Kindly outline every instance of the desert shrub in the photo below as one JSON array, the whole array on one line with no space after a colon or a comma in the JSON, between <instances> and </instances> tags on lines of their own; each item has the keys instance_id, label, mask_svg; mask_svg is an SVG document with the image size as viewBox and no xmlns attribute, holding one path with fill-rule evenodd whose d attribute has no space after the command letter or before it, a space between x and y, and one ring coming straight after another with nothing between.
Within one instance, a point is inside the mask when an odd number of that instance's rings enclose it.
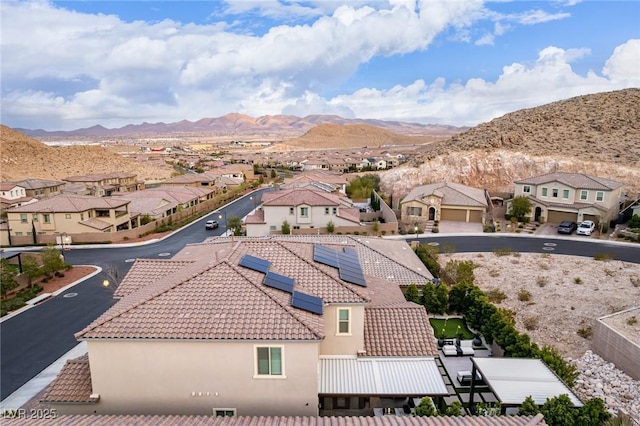
<instances>
[{"instance_id":1,"label":"desert shrub","mask_svg":"<svg viewBox=\"0 0 640 426\"><path fill-rule=\"evenodd\" d=\"M539 262L538 265L539 268L543 270L549 270L550 268L549 264L543 262Z\"/></svg>"},{"instance_id":2,"label":"desert shrub","mask_svg":"<svg viewBox=\"0 0 640 426\"><path fill-rule=\"evenodd\" d=\"M508 256L514 253L513 249L509 248L501 248L497 249L494 249L493 252L495 256L500 257L504 256Z\"/></svg>"},{"instance_id":3,"label":"desert shrub","mask_svg":"<svg viewBox=\"0 0 640 426\"><path fill-rule=\"evenodd\" d=\"M604 268L603 271L608 277L612 277L615 276L615 271L611 270L607 268Z\"/></svg>"},{"instance_id":4,"label":"desert shrub","mask_svg":"<svg viewBox=\"0 0 640 426\"><path fill-rule=\"evenodd\" d=\"M437 411L430 397L424 397L418 406L416 406L415 411L416 416L437 416Z\"/></svg>"},{"instance_id":5,"label":"desert shrub","mask_svg":"<svg viewBox=\"0 0 640 426\"><path fill-rule=\"evenodd\" d=\"M521 289L518 293L518 300L523 302L528 301L530 300L532 295L531 294L528 290L524 289Z\"/></svg>"},{"instance_id":6,"label":"desert shrub","mask_svg":"<svg viewBox=\"0 0 640 426\"><path fill-rule=\"evenodd\" d=\"M327 232L331 234L333 233L335 229L335 225L334 225L333 221L329 221L327 224L326 229L327 227Z\"/></svg>"},{"instance_id":7,"label":"desert shrub","mask_svg":"<svg viewBox=\"0 0 640 426\"><path fill-rule=\"evenodd\" d=\"M580 277L575 277L574 280L573 280L575 284L582 284L583 281L582 280Z\"/></svg>"},{"instance_id":8,"label":"desert shrub","mask_svg":"<svg viewBox=\"0 0 640 426\"><path fill-rule=\"evenodd\" d=\"M632 316L626 320L626 323L631 326L637 324L638 320L637 320L636 316Z\"/></svg>"},{"instance_id":9,"label":"desert shrub","mask_svg":"<svg viewBox=\"0 0 640 426\"><path fill-rule=\"evenodd\" d=\"M493 225L485 225L483 228L483 232L488 233L492 233L496 232L496 227Z\"/></svg>"},{"instance_id":10,"label":"desert shrub","mask_svg":"<svg viewBox=\"0 0 640 426\"><path fill-rule=\"evenodd\" d=\"M462 407L463 409L461 402L456 400L456 401L452 402L450 406L448 407L447 408L443 414L445 415L443 416L460 416L462 412Z\"/></svg>"},{"instance_id":11,"label":"desert shrub","mask_svg":"<svg viewBox=\"0 0 640 426\"><path fill-rule=\"evenodd\" d=\"M636 277L632 276L629 276L631 284L635 287L640 287L640 276Z\"/></svg>"},{"instance_id":12,"label":"desert shrub","mask_svg":"<svg viewBox=\"0 0 640 426\"><path fill-rule=\"evenodd\" d=\"M539 318L536 316L533 316L525 318L523 322L526 329L531 331L537 329L539 322Z\"/></svg>"},{"instance_id":13,"label":"desert shrub","mask_svg":"<svg viewBox=\"0 0 640 426\"><path fill-rule=\"evenodd\" d=\"M607 253L597 253L594 257L595 260L599 261L603 261L614 260L615 258L615 254Z\"/></svg>"},{"instance_id":14,"label":"desert shrub","mask_svg":"<svg viewBox=\"0 0 640 426\"><path fill-rule=\"evenodd\" d=\"M499 276L501 271L493 269L489 271L489 276L494 278Z\"/></svg>"},{"instance_id":15,"label":"desert shrub","mask_svg":"<svg viewBox=\"0 0 640 426\"><path fill-rule=\"evenodd\" d=\"M431 231L433 233L439 233L439 228L437 227L433 227Z\"/></svg>"},{"instance_id":16,"label":"desert shrub","mask_svg":"<svg viewBox=\"0 0 640 426\"><path fill-rule=\"evenodd\" d=\"M591 325L586 327L584 327L577 330L577 334L582 337L586 339L590 338L592 336L593 332Z\"/></svg>"},{"instance_id":17,"label":"desert shrub","mask_svg":"<svg viewBox=\"0 0 640 426\"><path fill-rule=\"evenodd\" d=\"M536 279L536 284L540 287L545 287L548 283L548 278L545 276L538 276Z\"/></svg>"},{"instance_id":18,"label":"desert shrub","mask_svg":"<svg viewBox=\"0 0 640 426\"><path fill-rule=\"evenodd\" d=\"M494 288L485 292L487 298L489 302L494 303L501 303L505 298L506 300L506 294L502 291L496 288Z\"/></svg>"}]
</instances>

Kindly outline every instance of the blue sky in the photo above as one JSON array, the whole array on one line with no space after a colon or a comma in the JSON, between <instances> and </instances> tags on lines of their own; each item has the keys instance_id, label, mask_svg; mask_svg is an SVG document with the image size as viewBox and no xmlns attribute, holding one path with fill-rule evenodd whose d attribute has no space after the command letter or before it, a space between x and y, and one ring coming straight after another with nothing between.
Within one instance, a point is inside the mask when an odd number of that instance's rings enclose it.
<instances>
[{"instance_id":1,"label":"blue sky","mask_svg":"<svg viewBox=\"0 0 640 426\"><path fill-rule=\"evenodd\" d=\"M100 124L109 127L148 122L195 120L237 112L254 116L284 114L336 114L342 116L472 126L513 111L580 95L640 86L640 1L507 1L485 2L480 0L438 1L394 0L309 1L279 0L190 1L25 1L3 0L1 4L1 122L8 126L34 129L67 130Z\"/></svg>"}]
</instances>

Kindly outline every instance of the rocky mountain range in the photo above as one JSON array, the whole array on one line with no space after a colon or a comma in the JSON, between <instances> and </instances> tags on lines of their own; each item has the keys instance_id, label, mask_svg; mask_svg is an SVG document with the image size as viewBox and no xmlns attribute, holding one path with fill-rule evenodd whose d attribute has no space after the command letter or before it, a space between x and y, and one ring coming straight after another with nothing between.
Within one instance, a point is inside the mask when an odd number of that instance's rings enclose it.
<instances>
[{"instance_id":1,"label":"rocky mountain range","mask_svg":"<svg viewBox=\"0 0 640 426\"><path fill-rule=\"evenodd\" d=\"M232 113L216 118L205 118L195 121L184 120L172 123L152 123L132 124L119 128L109 129L100 125L71 131L54 131L23 129L15 129L29 136L37 138L54 137L105 137L155 135L154 136L199 134L206 135L227 136L235 138L241 138L246 136L268 138L288 138L300 136L316 126L327 124L340 125L362 125L373 126L406 135L450 136L466 129L461 127L368 119L348 119L333 115L311 115L303 117L288 115L268 115L255 118L247 115L236 113Z\"/></svg>"}]
</instances>

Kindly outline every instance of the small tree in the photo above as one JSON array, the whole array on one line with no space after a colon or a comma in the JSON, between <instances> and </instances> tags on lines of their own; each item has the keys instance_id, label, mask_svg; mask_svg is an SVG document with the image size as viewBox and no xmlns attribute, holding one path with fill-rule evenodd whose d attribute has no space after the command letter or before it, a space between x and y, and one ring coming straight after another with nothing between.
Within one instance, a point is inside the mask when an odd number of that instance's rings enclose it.
<instances>
[{"instance_id":1,"label":"small tree","mask_svg":"<svg viewBox=\"0 0 640 426\"><path fill-rule=\"evenodd\" d=\"M412 284L407 287L407 289L405 295L405 299L408 301L414 302L420 304L421 304L421 299L419 291L416 285Z\"/></svg>"},{"instance_id":2,"label":"small tree","mask_svg":"<svg viewBox=\"0 0 640 426\"><path fill-rule=\"evenodd\" d=\"M474 284L475 278L473 271L478 265L473 262L469 260L462 261L454 260L450 260L445 267L445 270L453 282L454 283L465 282L470 284Z\"/></svg>"},{"instance_id":3,"label":"small tree","mask_svg":"<svg viewBox=\"0 0 640 426\"><path fill-rule=\"evenodd\" d=\"M629 222L628 227L633 229L634 228L640 228L640 215L636 214L635 215L634 214Z\"/></svg>"},{"instance_id":4,"label":"small tree","mask_svg":"<svg viewBox=\"0 0 640 426\"><path fill-rule=\"evenodd\" d=\"M327 231L330 235L331 234L333 233L335 229L335 225L334 225L333 221L329 221L327 224Z\"/></svg>"},{"instance_id":5,"label":"small tree","mask_svg":"<svg viewBox=\"0 0 640 426\"><path fill-rule=\"evenodd\" d=\"M229 230L231 230L234 236L240 236L242 231L242 220L236 216L232 216L228 218L227 222L227 226Z\"/></svg>"},{"instance_id":6,"label":"small tree","mask_svg":"<svg viewBox=\"0 0 640 426\"><path fill-rule=\"evenodd\" d=\"M65 269L65 262L60 250L59 250L52 246L46 246L41 251L41 257L43 264L42 272L46 274L51 274L61 270Z\"/></svg>"},{"instance_id":7,"label":"small tree","mask_svg":"<svg viewBox=\"0 0 640 426\"><path fill-rule=\"evenodd\" d=\"M283 235L287 235L291 233L291 230L289 222L286 220L284 220L282 224L281 231Z\"/></svg>"},{"instance_id":8,"label":"small tree","mask_svg":"<svg viewBox=\"0 0 640 426\"><path fill-rule=\"evenodd\" d=\"M593 398L589 400L580 408L579 413L573 426L578 426L601 425L611 418L611 414L607 410L606 406L603 400L599 398Z\"/></svg>"},{"instance_id":9,"label":"small tree","mask_svg":"<svg viewBox=\"0 0 640 426\"><path fill-rule=\"evenodd\" d=\"M4 297L10 291L18 287L18 283L15 279L16 273L15 269L11 266L8 260L3 257L0 261L0 294Z\"/></svg>"},{"instance_id":10,"label":"small tree","mask_svg":"<svg viewBox=\"0 0 640 426\"><path fill-rule=\"evenodd\" d=\"M419 405L415 408L415 412L416 416L437 416L437 411L430 397L423 397Z\"/></svg>"},{"instance_id":11,"label":"small tree","mask_svg":"<svg viewBox=\"0 0 640 426\"><path fill-rule=\"evenodd\" d=\"M41 275L40 267L37 261L34 257L30 255L26 255L22 260L22 272L27 278L28 286L31 287L33 283L33 279Z\"/></svg>"},{"instance_id":12,"label":"small tree","mask_svg":"<svg viewBox=\"0 0 640 426\"><path fill-rule=\"evenodd\" d=\"M456 400L448 407L447 408L444 413L445 416L460 416L462 412L462 404L461 402Z\"/></svg>"},{"instance_id":13,"label":"small tree","mask_svg":"<svg viewBox=\"0 0 640 426\"><path fill-rule=\"evenodd\" d=\"M518 415L529 416L534 416L540 412L538 407L535 402L531 396L527 396L527 397L523 402L518 411Z\"/></svg>"},{"instance_id":14,"label":"small tree","mask_svg":"<svg viewBox=\"0 0 640 426\"><path fill-rule=\"evenodd\" d=\"M566 393L556 397L548 398L541 408L541 412L544 416L545 422L551 426L573 426L576 415L576 411L573 407L573 404Z\"/></svg>"},{"instance_id":15,"label":"small tree","mask_svg":"<svg viewBox=\"0 0 640 426\"><path fill-rule=\"evenodd\" d=\"M510 211L512 216L517 218L518 221L523 221L524 217L528 216L531 211L532 207L531 201L528 197L524 196L519 196L512 199Z\"/></svg>"}]
</instances>

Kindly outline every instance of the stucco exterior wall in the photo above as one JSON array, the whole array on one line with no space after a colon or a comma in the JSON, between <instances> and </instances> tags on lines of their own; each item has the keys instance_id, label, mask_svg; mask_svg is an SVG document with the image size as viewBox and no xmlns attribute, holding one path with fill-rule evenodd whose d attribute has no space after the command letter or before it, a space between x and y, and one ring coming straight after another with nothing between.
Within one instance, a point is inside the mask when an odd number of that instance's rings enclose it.
<instances>
[{"instance_id":1,"label":"stucco exterior wall","mask_svg":"<svg viewBox=\"0 0 640 426\"><path fill-rule=\"evenodd\" d=\"M330 305L325 307L324 319L325 323L325 338L320 345L320 355L357 355L357 352L364 349L364 305ZM350 334L340 334L338 331L338 309L350 308L351 315Z\"/></svg>"},{"instance_id":2,"label":"stucco exterior wall","mask_svg":"<svg viewBox=\"0 0 640 426\"><path fill-rule=\"evenodd\" d=\"M100 402L92 407L99 414L212 414L215 408L236 409L236 415L248 416L261 415L317 416L318 412L317 375L318 342L252 342L138 341L89 341L88 345L93 391L100 395ZM265 378L255 376L255 346L273 346L283 344L284 377L273 376Z\"/></svg>"}]
</instances>

